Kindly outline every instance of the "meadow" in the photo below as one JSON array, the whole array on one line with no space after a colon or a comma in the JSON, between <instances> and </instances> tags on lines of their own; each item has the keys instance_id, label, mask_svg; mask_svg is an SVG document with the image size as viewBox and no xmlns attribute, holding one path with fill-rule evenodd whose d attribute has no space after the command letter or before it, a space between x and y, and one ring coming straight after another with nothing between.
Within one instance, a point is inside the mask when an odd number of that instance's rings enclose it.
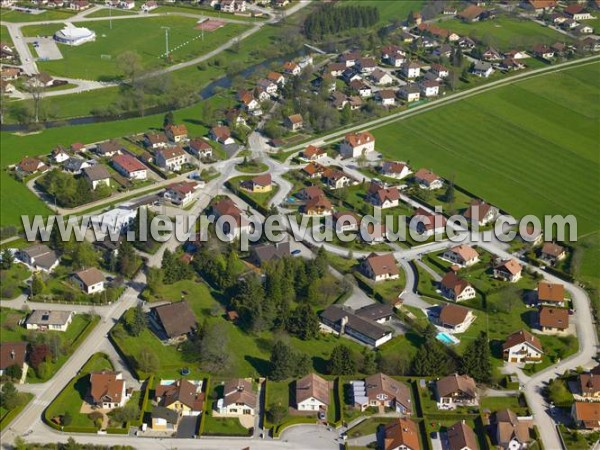
<instances>
[{"instance_id":1,"label":"meadow","mask_svg":"<svg viewBox=\"0 0 600 450\"><path fill-rule=\"evenodd\" d=\"M38 62L40 69L56 76L100 80L108 80L118 78L123 75L118 66L118 55L133 49L140 55L145 70L155 69L168 65L164 56L165 50L165 27L169 27L169 43L171 62L178 63L192 59L213 50L246 30L249 26L237 24L229 24L222 28L210 33L204 33L204 40L200 39L201 33L194 28L198 19L177 16L151 17L139 19L112 20L112 30L109 21L78 22L77 26L89 28L96 33L96 41L73 47L59 44L64 59ZM62 23L22 27L23 34L30 37L50 35L62 28Z\"/></svg>"}]
</instances>

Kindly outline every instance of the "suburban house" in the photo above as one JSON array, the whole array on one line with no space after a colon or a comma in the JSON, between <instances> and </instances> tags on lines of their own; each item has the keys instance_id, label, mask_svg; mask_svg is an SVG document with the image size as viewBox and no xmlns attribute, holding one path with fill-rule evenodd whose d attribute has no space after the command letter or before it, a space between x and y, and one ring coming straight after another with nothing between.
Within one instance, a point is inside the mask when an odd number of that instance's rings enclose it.
<instances>
[{"instance_id":1,"label":"suburban house","mask_svg":"<svg viewBox=\"0 0 600 450\"><path fill-rule=\"evenodd\" d=\"M246 9L246 0L221 0L219 7L220 11L234 14L238 12L244 12Z\"/></svg>"},{"instance_id":2,"label":"suburban house","mask_svg":"<svg viewBox=\"0 0 600 450\"><path fill-rule=\"evenodd\" d=\"M411 79L419 77L421 69L420 64L414 61L405 61L401 68L401 72L406 78Z\"/></svg>"},{"instance_id":3,"label":"suburban house","mask_svg":"<svg viewBox=\"0 0 600 450\"><path fill-rule=\"evenodd\" d=\"M475 381L467 375L460 375L456 374L450 375L440 379L435 383L435 389L438 409L454 409L458 406L477 406L479 402L479 396L477 390Z\"/></svg>"},{"instance_id":4,"label":"suburban house","mask_svg":"<svg viewBox=\"0 0 600 450\"><path fill-rule=\"evenodd\" d=\"M184 300L178 302L170 303L151 308L150 316L160 328L162 336L158 336L163 340L174 340L185 339L187 336L196 332L198 328L198 324L194 313L186 301Z\"/></svg>"},{"instance_id":5,"label":"suburban house","mask_svg":"<svg viewBox=\"0 0 600 450\"><path fill-rule=\"evenodd\" d=\"M352 180L343 172L339 170L335 169L327 168L322 174L322 180L325 185L329 188L333 190L342 188L346 187L350 185Z\"/></svg>"},{"instance_id":6,"label":"suburban house","mask_svg":"<svg viewBox=\"0 0 600 450\"><path fill-rule=\"evenodd\" d=\"M569 310L562 308L557 308L549 306L541 306L538 315L538 322L540 330L545 333L558 333L563 332L569 328Z\"/></svg>"},{"instance_id":7,"label":"suburban house","mask_svg":"<svg viewBox=\"0 0 600 450\"><path fill-rule=\"evenodd\" d=\"M569 4L563 11L566 15L574 20L589 20L594 18L586 9L585 5L577 3L573 4Z\"/></svg>"},{"instance_id":8,"label":"suburban house","mask_svg":"<svg viewBox=\"0 0 600 450\"><path fill-rule=\"evenodd\" d=\"M330 402L329 397L329 382L314 373L311 373L300 379L295 382L295 391L296 409L299 411L326 411Z\"/></svg>"},{"instance_id":9,"label":"suburban house","mask_svg":"<svg viewBox=\"0 0 600 450\"><path fill-rule=\"evenodd\" d=\"M82 168L83 175L88 182L91 186L92 190L94 190L99 186L105 186L110 187L110 183L111 177L110 173L104 165L100 164L97 164L92 166Z\"/></svg>"},{"instance_id":10,"label":"suburban house","mask_svg":"<svg viewBox=\"0 0 600 450\"><path fill-rule=\"evenodd\" d=\"M497 61L495 62L502 60L502 56L500 52L494 48L490 47L484 51L482 55L481 55L483 60L488 61Z\"/></svg>"},{"instance_id":11,"label":"suburban house","mask_svg":"<svg viewBox=\"0 0 600 450\"><path fill-rule=\"evenodd\" d=\"M600 430L600 403L596 402L587 402L577 401L573 403L571 411L571 417L578 428L595 431Z\"/></svg>"},{"instance_id":12,"label":"suburban house","mask_svg":"<svg viewBox=\"0 0 600 450\"><path fill-rule=\"evenodd\" d=\"M396 103L396 93L394 90L388 89L383 89L377 92L377 101L381 103L382 106L394 106Z\"/></svg>"},{"instance_id":13,"label":"suburban house","mask_svg":"<svg viewBox=\"0 0 600 450\"><path fill-rule=\"evenodd\" d=\"M454 271L448 271L439 284L442 295L448 299L457 302L464 301L475 298L476 292L472 285L467 281L457 276Z\"/></svg>"},{"instance_id":14,"label":"suburban house","mask_svg":"<svg viewBox=\"0 0 600 450\"><path fill-rule=\"evenodd\" d=\"M320 197L324 197L325 195L323 191L320 187L312 185L302 189L296 195L300 200L307 201L316 198Z\"/></svg>"},{"instance_id":15,"label":"suburban house","mask_svg":"<svg viewBox=\"0 0 600 450\"><path fill-rule=\"evenodd\" d=\"M402 162L390 161L385 161L381 166L380 171L381 175L387 177L391 178L402 179L406 177L412 173L409 167L406 163Z\"/></svg>"},{"instance_id":16,"label":"suburban house","mask_svg":"<svg viewBox=\"0 0 600 450\"><path fill-rule=\"evenodd\" d=\"M443 185L443 179L441 178L430 170L426 169L419 169L414 175L415 182L419 184L421 188L431 190L440 189Z\"/></svg>"},{"instance_id":17,"label":"suburban house","mask_svg":"<svg viewBox=\"0 0 600 450\"><path fill-rule=\"evenodd\" d=\"M272 191L272 178L270 173L268 173L263 175L259 175L249 180L242 182L241 187L253 193L264 193Z\"/></svg>"},{"instance_id":18,"label":"suburban house","mask_svg":"<svg viewBox=\"0 0 600 450\"><path fill-rule=\"evenodd\" d=\"M448 77L449 75L449 70L443 65L436 63L435 63L431 65L431 72L435 75L437 79L444 79Z\"/></svg>"},{"instance_id":19,"label":"suburban house","mask_svg":"<svg viewBox=\"0 0 600 450\"><path fill-rule=\"evenodd\" d=\"M64 147L63 147L59 145L53 149L51 153L51 157L54 162L59 164L69 159L69 154Z\"/></svg>"},{"instance_id":20,"label":"suburban house","mask_svg":"<svg viewBox=\"0 0 600 450\"><path fill-rule=\"evenodd\" d=\"M18 251L18 258L32 269L37 271L38 270L50 272L59 264L60 260L56 252L52 250L45 244L37 244Z\"/></svg>"},{"instance_id":21,"label":"suburban house","mask_svg":"<svg viewBox=\"0 0 600 450\"><path fill-rule=\"evenodd\" d=\"M136 158L128 154L114 156L111 161L114 168L122 175L131 180L147 180L147 167Z\"/></svg>"},{"instance_id":22,"label":"suburban house","mask_svg":"<svg viewBox=\"0 0 600 450\"><path fill-rule=\"evenodd\" d=\"M302 70L298 64L294 62L290 61L284 63L283 68L284 73L289 75L296 76L301 75L299 74L303 71Z\"/></svg>"},{"instance_id":23,"label":"suburban house","mask_svg":"<svg viewBox=\"0 0 600 450\"><path fill-rule=\"evenodd\" d=\"M167 408L177 413L178 418L185 416L196 416L202 413L204 407L205 395L202 391L202 382L195 383L185 379L179 379L177 380L161 380L160 384L155 388L155 401L157 406L161 408ZM167 425L157 417L156 422L153 414L152 429L161 429Z\"/></svg>"},{"instance_id":24,"label":"suburban house","mask_svg":"<svg viewBox=\"0 0 600 450\"><path fill-rule=\"evenodd\" d=\"M577 381L577 390L573 393L588 401L600 401L600 380L599 365L596 368L588 372L579 374Z\"/></svg>"},{"instance_id":25,"label":"suburban house","mask_svg":"<svg viewBox=\"0 0 600 450\"><path fill-rule=\"evenodd\" d=\"M560 245L550 242L545 242L541 250L540 258L543 262L549 265L554 266L558 262L566 257L566 249Z\"/></svg>"},{"instance_id":26,"label":"suburban house","mask_svg":"<svg viewBox=\"0 0 600 450\"><path fill-rule=\"evenodd\" d=\"M420 93L421 93L419 85L416 83L410 82L400 87L398 92L400 97L409 103L420 100Z\"/></svg>"},{"instance_id":27,"label":"suburban house","mask_svg":"<svg viewBox=\"0 0 600 450\"><path fill-rule=\"evenodd\" d=\"M25 323L25 328L29 330L44 330L65 332L71 323L75 313L70 311L33 310L26 320Z\"/></svg>"},{"instance_id":28,"label":"suburban house","mask_svg":"<svg viewBox=\"0 0 600 450\"><path fill-rule=\"evenodd\" d=\"M471 23L479 21L484 15L486 11L480 7L474 4L471 4L461 11L457 13L457 17L463 21L467 23Z\"/></svg>"},{"instance_id":29,"label":"suburban house","mask_svg":"<svg viewBox=\"0 0 600 450\"><path fill-rule=\"evenodd\" d=\"M378 373L369 376L364 380L351 381L354 407L364 411L369 407L383 407L392 408L396 411L404 415L411 415L413 411L410 389L403 383L383 373Z\"/></svg>"},{"instance_id":30,"label":"suburban house","mask_svg":"<svg viewBox=\"0 0 600 450\"><path fill-rule=\"evenodd\" d=\"M4 375L7 368L15 365L21 368L23 374L21 382L25 380L28 367L26 360L28 342L2 342L0 345L0 376Z\"/></svg>"},{"instance_id":31,"label":"suburban house","mask_svg":"<svg viewBox=\"0 0 600 450\"><path fill-rule=\"evenodd\" d=\"M454 304L444 304L440 309L435 321L437 325L453 333L462 333L467 330L476 317L470 309Z\"/></svg>"},{"instance_id":32,"label":"suburban house","mask_svg":"<svg viewBox=\"0 0 600 450\"><path fill-rule=\"evenodd\" d=\"M298 114L292 114L294 115L287 116L284 120L284 126L288 129L293 132L297 131L303 128L303 120L302 115Z\"/></svg>"},{"instance_id":33,"label":"suburban house","mask_svg":"<svg viewBox=\"0 0 600 450\"><path fill-rule=\"evenodd\" d=\"M426 211L422 208L418 208L415 212L409 223L409 227L424 237L428 237L444 233L447 222L446 218L443 215Z\"/></svg>"},{"instance_id":34,"label":"suburban house","mask_svg":"<svg viewBox=\"0 0 600 450\"><path fill-rule=\"evenodd\" d=\"M460 244L460 245L452 247L442 254L442 258L451 262L461 267L468 267L475 264L479 261L479 255L477 251L472 247L466 244Z\"/></svg>"},{"instance_id":35,"label":"suburban house","mask_svg":"<svg viewBox=\"0 0 600 450\"><path fill-rule=\"evenodd\" d=\"M360 308L354 312L358 315L358 316L378 323L383 324L391 320L394 315L394 310L391 305L376 302Z\"/></svg>"},{"instance_id":36,"label":"suburban house","mask_svg":"<svg viewBox=\"0 0 600 450\"><path fill-rule=\"evenodd\" d=\"M121 372L103 370L103 371L90 373L90 387L89 396L91 400L91 404L102 409L113 409L123 407L129 398L126 388L126 383Z\"/></svg>"},{"instance_id":37,"label":"suburban house","mask_svg":"<svg viewBox=\"0 0 600 450\"><path fill-rule=\"evenodd\" d=\"M270 81L282 86L285 85L285 79L284 75L278 72L270 71L267 76L266 78Z\"/></svg>"},{"instance_id":38,"label":"suburban house","mask_svg":"<svg viewBox=\"0 0 600 450\"><path fill-rule=\"evenodd\" d=\"M232 144L236 142L231 136L231 132L229 127L220 125L212 128L209 134L210 139L211 139L224 145Z\"/></svg>"},{"instance_id":39,"label":"suburban house","mask_svg":"<svg viewBox=\"0 0 600 450\"><path fill-rule=\"evenodd\" d=\"M554 306L563 306L565 301L565 290L563 284L556 283L552 283L545 281L539 281L537 289L537 300L538 304L542 304Z\"/></svg>"},{"instance_id":40,"label":"suburban house","mask_svg":"<svg viewBox=\"0 0 600 450\"><path fill-rule=\"evenodd\" d=\"M500 262L494 266L493 273L494 278L510 282L516 282L521 279L522 273L522 267L520 263L514 258L510 258L512 259L498 261Z\"/></svg>"},{"instance_id":41,"label":"suburban house","mask_svg":"<svg viewBox=\"0 0 600 450\"><path fill-rule=\"evenodd\" d=\"M208 142L202 139L193 139L188 144L188 149L193 156L200 159L208 158L212 157L213 153L213 149Z\"/></svg>"},{"instance_id":42,"label":"suburban house","mask_svg":"<svg viewBox=\"0 0 600 450\"><path fill-rule=\"evenodd\" d=\"M72 277L73 282L78 285L81 290L87 294L95 294L104 291L105 276L100 270L94 267L92 267L74 273Z\"/></svg>"},{"instance_id":43,"label":"suburban house","mask_svg":"<svg viewBox=\"0 0 600 450\"><path fill-rule=\"evenodd\" d=\"M360 316L350 308L334 304L325 309L319 316L325 331L334 332L338 333L340 336L345 334L352 337L365 344L373 347L377 347L392 339L393 335L389 329L367 317Z\"/></svg>"},{"instance_id":44,"label":"suburban house","mask_svg":"<svg viewBox=\"0 0 600 450\"><path fill-rule=\"evenodd\" d=\"M476 76L484 78L487 78L492 75L494 71L492 63L484 61L477 60L473 65L471 69L471 73Z\"/></svg>"},{"instance_id":45,"label":"suburban house","mask_svg":"<svg viewBox=\"0 0 600 450\"><path fill-rule=\"evenodd\" d=\"M393 83L394 79L389 73L383 70L379 69L375 69L371 74L370 77L372 81L376 84L381 85L389 85Z\"/></svg>"},{"instance_id":46,"label":"suburban house","mask_svg":"<svg viewBox=\"0 0 600 450\"><path fill-rule=\"evenodd\" d=\"M399 270L396 264L396 261L392 253L379 255L372 253L370 255L362 260L359 270L364 276L377 282L379 281L397 279L399 278Z\"/></svg>"},{"instance_id":47,"label":"suburban house","mask_svg":"<svg viewBox=\"0 0 600 450\"><path fill-rule=\"evenodd\" d=\"M332 225L334 229L340 232L358 231L360 221L360 217L352 212L346 211L343 212L339 211L335 211L332 216Z\"/></svg>"},{"instance_id":48,"label":"suburban house","mask_svg":"<svg viewBox=\"0 0 600 450\"><path fill-rule=\"evenodd\" d=\"M527 448L532 440L531 434L534 425L532 416L523 417L519 417L511 409L506 409L495 412L490 418L491 430L493 443L503 450L522 450Z\"/></svg>"},{"instance_id":49,"label":"suburban house","mask_svg":"<svg viewBox=\"0 0 600 450\"><path fill-rule=\"evenodd\" d=\"M40 160L36 158L24 157L16 166L16 171L19 175L24 177L38 173L45 173L50 168Z\"/></svg>"},{"instance_id":50,"label":"suburban house","mask_svg":"<svg viewBox=\"0 0 600 450\"><path fill-rule=\"evenodd\" d=\"M331 202L324 196L320 196L309 199L300 209L300 213L311 216L330 216L333 212L333 206Z\"/></svg>"},{"instance_id":51,"label":"suburban house","mask_svg":"<svg viewBox=\"0 0 600 450\"><path fill-rule=\"evenodd\" d=\"M71 173L75 175L79 175L84 171L82 170L96 165L96 161L93 159L87 160L76 157L70 157L67 161L66 160L61 168L66 172Z\"/></svg>"},{"instance_id":52,"label":"suburban house","mask_svg":"<svg viewBox=\"0 0 600 450\"><path fill-rule=\"evenodd\" d=\"M156 150L155 155L155 161L158 166L164 169L175 171L180 171L183 165L187 163L187 153L180 147L167 147L169 148L160 149Z\"/></svg>"},{"instance_id":53,"label":"suburban house","mask_svg":"<svg viewBox=\"0 0 600 450\"><path fill-rule=\"evenodd\" d=\"M257 406L257 396L253 389L252 382L246 379L232 379L225 383L223 387L223 397L217 401L217 410L221 415L228 416L234 416L249 415L254 416Z\"/></svg>"},{"instance_id":54,"label":"suburban house","mask_svg":"<svg viewBox=\"0 0 600 450\"><path fill-rule=\"evenodd\" d=\"M419 85L422 94L426 97L434 97L439 95L440 83L436 80L431 80L425 79L420 82Z\"/></svg>"},{"instance_id":55,"label":"suburban house","mask_svg":"<svg viewBox=\"0 0 600 450\"><path fill-rule=\"evenodd\" d=\"M364 74L370 74L374 72L377 68L377 64L373 58L367 57L361 57L356 60L356 64L355 65L360 72Z\"/></svg>"},{"instance_id":56,"label":"suburban house","mask_svg":"<svg viewBox=\"0 0 600 450\"><path fill-rule=\"evenodd\" d=\"M96 145L96 153L100 156L109 158L122 153L123 151L123 147L118 141L114 140L109 140Z\"/></svg>"},{"instance_id":57,"label":"suburban house","mask_svg":"<svg viewBox=\"0 0 600 450\"><path fill-rule=\"evenodd\" d=\"M346 134L344 141L340 145L339 151L342 156L346 158L355 158L369 153L375 150L375 137L370 132L366 131L364 132Z\"/></svg>"},{"instance_id":58,"label":"suburban house","mask_svg":"<svg viewBox=\"0 0 600 450\"><path fill-rule=\"evenodd\" d=\"M417 424L409 418L399 418L385 426L384 433L384 450L421 450L419 435L419 429Z\"/></svg>"},{"instance_id":59,"label":"suburban house","mask_svg":"<svg viewBox=\"0 0 600 450\"><path fill-rule=\"evenodd\" d=\"M252 113L260 109L260 103L256 100L252 91L247 90L243 90L238 93L238 97L241 103L244 110L249 113Z\"/></svg>"},{"instance_id":60,"label":"suburban house","mask_svg":"<svg viewBox=\"0 0 600 450\"><path fill-rule=\"evenodd\" d=\"M153 150L166 147L168 144L168 139L166 134L162 132L158 132L156 133L146 133L144 136L144 142L146 147Z\"/></svg>"},{"instance_id":61,"label":"suburban house","mask_svg":"<svg viewBox=\"0 0 600 450\"><path fill-rule=\"evenodd\" d=\"M472 223L476 223L480 226L484 226L490 223L496 219L499 213L499 209L487 203L482 200L473 200L469 206L463 213L464 217Z\"/></svg>"},{"instance_id":62,"label":"suburban house","mask_svg":"<svg viewBox=\"0 0 600 450\"><path fill-rule=\"evenodd\" d=\"M183 181L168 185L163 195L165 199L170 200L174 205L184 206L188 204L192 199L193 201L195 191L201 186L198 183L186 181Z\"/></svg>"},{"instance_id":63,"label":"suburban house","mask_svg":"<svg viewBox=\"0 0 600 450\"><path fill-rule=\"evenodd\" d=\"M265 79L262 79L257 82L257 88L263 91L267 94L269 98L276 95L278 90L278 85L275 83L269 80ZM259 99L260 101L260 96Z\"/></svg>"},{"instance_id":64,"label":"suburban house","mask_svg":"<svg viewBox=\"0 0 600 450\"><path fill-rule=\"evenodd\" d=\"M504 360L515 363L534 362L538 362L542 360L543 356L543 349L539 339L526 330L520 330L510 335L504 343L503 346L503 354Z\"/></svg>"},{"instance_id":65,"label":"suburban house","mask_svg":"<svg viewBox=\"0 0 600 450\"><path fill-rule=\"evenodd\" d=\"M327 154L322 148L310 145L300 154L302 158L309 161L318 161L323 158L327 157Z\"/></svg>"},{"instance_id":66,"label":"suburban house","mask_svg":"<svg viewBox=\"0 0 600 450\"><path fill-rule=\"evenodd\" d=\"M446 434L447 444L447 450L478 450L479 448L478 440L472 428L471 428L464 420L456 423L447 429Z\"/></svg>"},{"instance_id":67,"label":"suburban house","mask_svg":"<svg viewBox=\"0 0 600 450\"><path fill-rule=\"evenodd\" d=\"M314 178L321 177L322 175L327 169L326 167L318 163L313 161L302 168L302 174L309 178Z\"/></svg>"},{"instance_id":68,"label":"suburban house","mask_svg":"<svg viewBox=\"0 0 600 450\"><path fill-rule=\"evenodd\" d=\"M352 91L355 91L360 97L364 98L371 97L372 95L372 91L371 87L362 80L358 80L356 79L352 81L351 81L349 85Z\"/></svg>"},{"instance_id":69,"label":"suburban house","mask_svg":"<svg viewBox=\"0 0 600 450\"><path fill-rule=\"evenodd\" d=\"M290 242L269 243L263 243L252 246L251 251L250 259L256 266L260 267L265 263L281 259L290 256L291 250Z\"/></svg>"},{"instance_id":70,"label":"suburban house","mask_svg":"<svg viewBox=\"0 0 600 450\"><path fill-rule=\"evenodd\" d=\"M400 194L399 190L395 187L388 188L384 188L379 184L372 182L368 191L366 200L374 206L383 209L385 209L399 206Z\"/></svg>"},{"instance_id":71,"label":"suburban house","mask_svg":"<svg viewBox=\"0 0 600 450\"><path fill-rule=\"evenodd\" d=\"M554 58L555 54L554 50L549 47L549 46L542 44L538 44L533 47L533 53L536 57L547 60L552 60L550 59Z\"/></svg>"}]
</instances>

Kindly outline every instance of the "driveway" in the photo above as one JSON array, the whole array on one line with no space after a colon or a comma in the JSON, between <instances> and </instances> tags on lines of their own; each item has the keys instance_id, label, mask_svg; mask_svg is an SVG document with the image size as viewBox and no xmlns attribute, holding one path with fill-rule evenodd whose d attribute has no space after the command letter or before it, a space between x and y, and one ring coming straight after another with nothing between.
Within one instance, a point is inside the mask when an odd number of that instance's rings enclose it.
<instances>
[{"instance_id":1,"label":"driveway","mask_svg":"<svg viewBox=\"0 0 600 450\"><path fill-rule=\"evenodd\" d=\"M176 437L182 439L190 439L195 437L199 426L200 415L196 416L186 416L181 419L177 429Z\"/></svg>"}]
</instances>

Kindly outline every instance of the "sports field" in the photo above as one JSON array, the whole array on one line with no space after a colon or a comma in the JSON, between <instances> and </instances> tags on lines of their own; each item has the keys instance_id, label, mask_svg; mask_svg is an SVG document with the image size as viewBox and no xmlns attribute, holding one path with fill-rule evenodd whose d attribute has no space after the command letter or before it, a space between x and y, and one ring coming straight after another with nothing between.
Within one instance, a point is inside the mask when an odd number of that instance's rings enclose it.
<instances>
[{"instance_id":1,"label":"sports field","mask_svg":"<svg viewBox=\"0 0 600 450\"><path fill-rule=\"evenodd\" d=\"M96 41L74 47L58 44L64 58L60 60L37 62L40 69L56 76L100 80L114 79L120 76L116 58L125 51L134 50L139 54L146 69L155 69L165 65L165 27L169 28L169 47L173 64L183 62L202 55L218 47L246 30L249 26L237 24L229 24L213 32L205 33L202 41L200 31L194 29L198 19L176 16L147 18L112 20L112 29L110 29L110 21L77 22L77 26L86 27L94 31L97 36ZM37 36L50 35L62 28L61 24L22 27L24 36Z\"/></svg>"},{"instance_id":2,"label":"sports field","mask_svg":"<svg viewBox=\"0 0 600 450\"><path fill-rule=\"evenodd\" d=\"M437 25L443 28L448 29L462 36L469 36L477 38L486 42L486 44L495 47L501 51L505 51L515 48L519 49L528 48L536 44L552 44L558 41L562 42L571 40L570 38L550 28L542 26L530 20L502 17L496 19L472 23L465 23L457 19L444 21L440 21Z\"/></svg>"}]
</instances>

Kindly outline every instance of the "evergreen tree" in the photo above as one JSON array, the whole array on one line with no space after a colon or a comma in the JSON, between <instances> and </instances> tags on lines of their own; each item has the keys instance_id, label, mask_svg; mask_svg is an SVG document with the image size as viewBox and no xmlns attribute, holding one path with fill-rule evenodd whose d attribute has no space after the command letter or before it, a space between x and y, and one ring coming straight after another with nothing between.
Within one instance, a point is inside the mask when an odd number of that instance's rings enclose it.
<instances>
[{"instance_id":1,"label":"evergreen tree","mask_svg":"<svg viewBox=\"0 0 600 450\"><path fill-rule=\"evenodd\" d=\"M334 375L350 375L356 373L356 365L352 355L351 351L347 346L340 344L333 348L328 364L328 373Z\"/></svg>"},{"instance_id":2,"label":"evergreen tree","mask_svg":"<svg viewBox=\"0 0 600 450\"><path fill-rule=\"evenodd\" d=\"M377 354L369 349L365 349L363 353L363 360L362 367L361 371L369 375L373 374L377 372Z\"/></svg>"},{"instance_id":3,"label":"evergreen tree","mask_svg":"<svg viewBox=\"0 0 600 450\"><path fill-rule=\"evenodd\" d=\"M287 322L287 329L289 333L295 335L303 340L315 339L319 336L320 323L316 314L310 305L306 304L301 304L291 314Z\"/></svg>"},{"instance_id":4,"label":"evergreen tree","mask_svg":"<svg viewBox=\"0 0 600 450\"><path fill-rule=\"evenodd\" d=\"M487 333L482 331L476 340L472 341L468 346L463 355L460 362L460 374L467 374L473 378L478 382L483 383L490 383L492 380L493 369L491 361L491 353L488 340Z\"/></svg>"},{"instance_id":5,"label":"evergreen tree","mask_svg":"<svg viewBox=\"0 0 600 450\"><path fill-rule=\"evenodd\" d=\"M125 321L125 326L129 334L136 337L140 335L147 326L147 318L140 303L136 307L126 313L124 317Z\"/></svg>"},{"instance_id":6,"label":"evergreen tree","mask_svg":"<svg viewBox=\"0 0 600 450\"><path fill-rule=\"evenodd\" d=\"M413 371L415 375L424 376L444 376L454 371L454 362L451 357L447 354L446 350L441 343L434 338L428 338L422 346L418 350L413 360Z\"/></svg>"},{"instance_id":7,"label":"evergreen tree","mask_svg":"<svg viewBox=\"0 0 600 450\"><path fill-rule=\"evenodd\" d=\"M168 127L166 126L170 125L174 124L174 116L172 111L170 111L165 114L163 122L163 127Z\"/></svg>"},{"instance_id":8,"label":"evergreen tree","mask_svg":"<svg viewBox=\"0 0 600 450\"><path fill-rule=\"evenodd\" d=\"M0 406L7 410L11 410L18 406L19 400L19 395L17 390L13 383L7 380L2 386L0 393Z\"/></svg>"},{"instance_id":9,"label":"evergreen tree","mask_svg":"<svg viewBox=\"0 0 600 450\"><path fill-rule=\"evenodd\" d=\"M40 274L37 273L33 275L33 276L31 284L31 292L32 296L36 296L42 294L45 289L45 284Z\"/></svg>"},{"instance_id":10,"label":"evergreen tree","mask_svg":"<svg viewBox=\"0 0 600 450\"><path fill-rule=\"evenodd\" d=\"M294 358L293 351L290 346L281 341L275 343L272 349L270 358L271 370L270 378L275 381L279 381L291 377L294 372Z\"/></svg>"},{"instance_id":11,"label":"evergreen tree","mask_svg":"<svg viewBox=\"0 0 600 450\"><path fill-rule=\"evenodd\" d=\"M2 252L1 256L2 260L0 264L0 268L3 270L7 270L11 268L14 261L14 257L11 251L7 248L2 251Z\"/></svg>"}]
</instances>

